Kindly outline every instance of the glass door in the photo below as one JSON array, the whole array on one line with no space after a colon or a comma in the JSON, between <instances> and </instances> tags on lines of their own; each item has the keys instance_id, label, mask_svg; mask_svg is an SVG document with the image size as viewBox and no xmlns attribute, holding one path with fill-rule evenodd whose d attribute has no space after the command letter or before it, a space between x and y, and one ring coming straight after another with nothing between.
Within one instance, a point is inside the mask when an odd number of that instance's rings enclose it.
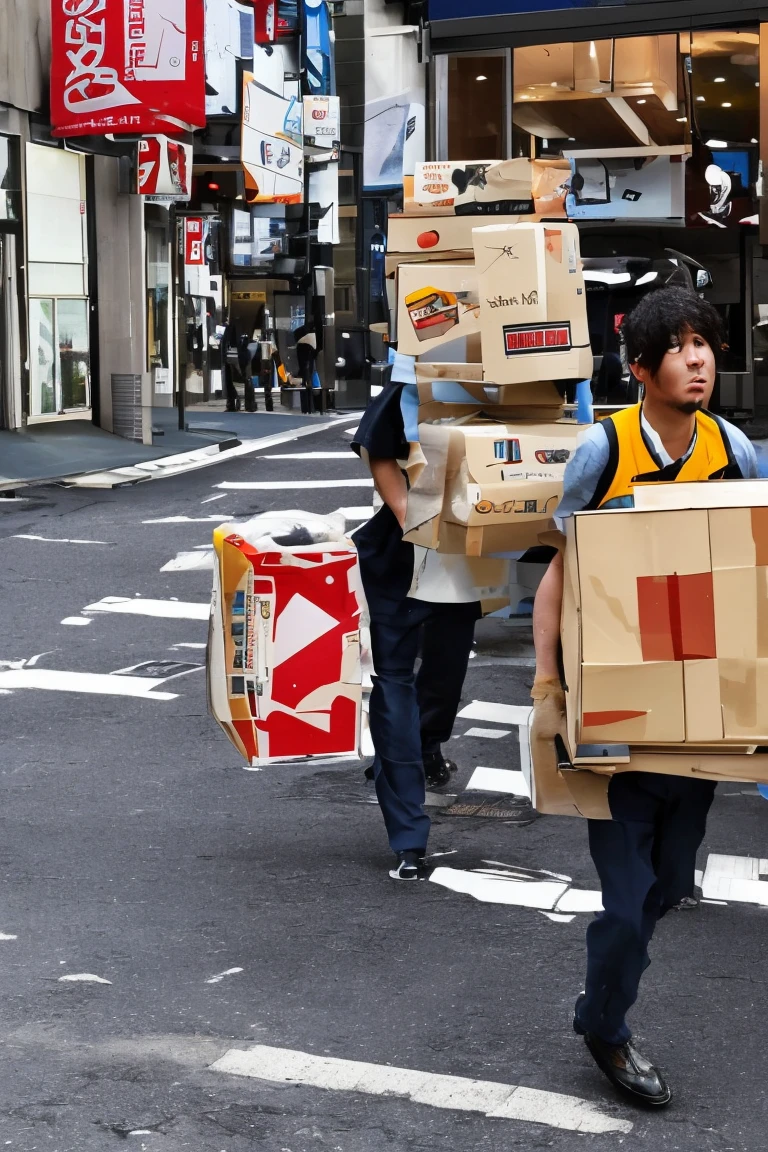
<instances>
[{"instance_id":1,"label":"glass door","mask_svg":"<svg viewBox=\"0 0 768 1152\"><path fill-rule=\"evenodd\" d=\"M86 409L90 406L90 350L87 299L32 298L30 302L31 392L31 416L59 415Z\"/></svg>"}]
</instances>

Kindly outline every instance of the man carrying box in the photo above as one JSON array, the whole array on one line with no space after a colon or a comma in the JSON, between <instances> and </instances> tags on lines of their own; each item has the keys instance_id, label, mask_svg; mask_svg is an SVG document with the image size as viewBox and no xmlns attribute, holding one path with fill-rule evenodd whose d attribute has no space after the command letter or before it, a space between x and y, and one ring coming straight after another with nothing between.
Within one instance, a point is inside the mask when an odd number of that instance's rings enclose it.
<instances>
[{"instance_id":1,"label":"man carrying box","mask_svg":"<svg viewBox=\"0 0 768 1152\"><path fill-rule=\"evenodd\" d=\"M442 555L402 540L409 489L404 469L410 452L409 439L417 440L416 407L409 416L415 426L406 430L402 395L405 384L415 384L414 357L396 353L391 382L367 408L351 446L369 466L383 504L373 518L354 533L370 616L374 682L369 711L370 727L375 750L373 776L391 847L398 861L390 876L398 880L418 880L422 874L431 820L424 811L426 785L441 786L450 779L450 763L444 759L440 746L450 738L467 670L476 622L482 613L477 591L466 556ZM529 824L535 818L529 804L521 805L516 823ZM413 674L421 640L421 659L418 677Z\"/></svg>"},{"instance_id":2,"label":"man carrying box","mask_svg":"<svg viewBox=\"0 0 768 1152\"><path fill-rule=\"evenodd\" d=\"M657 920L692 892L696 853L702 841L715 788L713 781L641 772L625 772L611 778L608 794L612 820L588 820L589 849L601 882L604 907L587 929L587 972L584 992L577 998L573 1025L601 1069L616 1087L642 1103L665 1107L673 1095L660 1072L633 1047L625 1016L637 998L641 975L650 962L647 950ZM644 400L591 427L566 467L562 500L556 517L561 523L576 511L633 506L634 483L758 477L754 450L742 431L705 411L713 390L723 335L720 318L712 306L684 290L665 287L647 296L624 322L623 333L631 369L644 388ZM565 691L561 684L559 644L563 581L563 556L557 553L538 589L534 611L536 662L532 740L552 740L566 729Z\"/></svg>"}]
</instances>

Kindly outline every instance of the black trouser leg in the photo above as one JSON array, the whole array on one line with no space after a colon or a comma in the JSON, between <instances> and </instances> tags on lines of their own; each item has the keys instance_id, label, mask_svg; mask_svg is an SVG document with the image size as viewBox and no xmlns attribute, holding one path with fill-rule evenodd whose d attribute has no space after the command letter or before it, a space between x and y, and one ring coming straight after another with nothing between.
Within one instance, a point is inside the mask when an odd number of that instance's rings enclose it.
<instances>
[{"instance_id":1,"label":"black trouser leg","mask_svg":"<svg viewBox=\"0 0 768 1152\"><path fill-rule=\"evenodd\" d=\"M426 754L439 753L441 745L450 739L459 705L472 647L475 625L481 614L479 602L467 604L432 605L432 611L422 628L422 662L416 681L416 688L419 707L422 751Z\"/></svg>"}]
</instances>

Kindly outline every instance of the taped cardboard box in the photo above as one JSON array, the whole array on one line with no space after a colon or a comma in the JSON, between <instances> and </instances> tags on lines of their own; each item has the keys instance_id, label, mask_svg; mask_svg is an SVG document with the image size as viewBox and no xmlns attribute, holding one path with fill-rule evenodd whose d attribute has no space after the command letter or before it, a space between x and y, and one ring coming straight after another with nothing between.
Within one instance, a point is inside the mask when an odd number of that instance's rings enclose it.
<instances>
[{"instance_id":1,"label":"taped cardboard box","mask_svg":"<svg viewBox=\"0 0 768 1152\"><path fill-rule=\"evenodd\" d=\"M509 424L478 418L462 423L419 425L420 447L426 462L421 472L413 481L409 494L405 528L406 540L445 552L477 556L522 549L535 545L559 503L566 463L576 446L579 427L566 422L538 423L519 421Z\"/></svg>"},{"instance_id":2,"label":"taped cardboard box","mask_svg":"<svg viewBox=\"0 0 768 1152\"><path fill-rule=\"evenodd\" d=\"M362 700L362 676L360 646L360 618L364 600L354 544L342 536L333 542L286 547L268 539L249 542L240 534L248 525L225 525L214 533L215 567L208 650L208 695L210 711L247 763L255 765L314 756L353 757L358 754Z\"/></svg>"},{"instance_id":3,"label":"taped cardboard box","mask_svg":"<svg viewBox=\"0 0 768 1152\"><path fill-rule=\"evenodd\" d=\"M479 332L479 303L475 268L468 264L400 264L397 274L397 330L398 352L416 356L428 353L441 345Z\"/></svg>"},{"instance_id":4,"label":"taped cardboard box","mask_svg":"<svg viewBox=\"0 0 768 1152\"><path fill-rule=\"evenodd\" d=\"M387 253L418 254L423 260L432 254L450 251L463 251L473 258L473 229L485 221L476 215L424 217L413 217L400 214L391 214L388 223ZM493 223L510 226L521 221L521 216L493 217Z\"/></svg>"},{"instance_id":5,"label":"taped cardboard box","mask_svg":"<svg viewBox=\"0 0 768 1152\"><path fill-rule=\"evenodd\" d=\"M417 165L412 184L405 187L404 208L406 213L442 212L471 213L542 215L565 218L565 199L572 170L569 161L561 159L546 160L522 158L505 160L483 161L448 161L428 162Z\"/></svg>"},{"instance_id":6,"label":"taped cardboard box","mask_svg":"<svg viewBox=\"0 0 768 1152\"><path fill-rule=\"evenodd\" d=\"M478 403L493 410L504 408L531 407L549 410L549 418L557 419L563 410L564 402L559 390L552 381L538 381L531 383L498 385L485 378L482 364L463 364L433 363L417 361L415 370L420 405L439 403L451 405Z\"/></svg>"},{"instance_id":7,"label":"taped cardboard box","mask_svg":"<svg viewBox=\"0 0 768 1152\"><path fill-rule=\"evenodd\" d=\"M580 260L578 231L575 225L567 224L520 224L509 227L487 226L474 228L473 236L481 314L482 358L487 378L500 385L539 381L591 378L593 365L586 310L586 295Z\"/></svg>"}]
</instances>

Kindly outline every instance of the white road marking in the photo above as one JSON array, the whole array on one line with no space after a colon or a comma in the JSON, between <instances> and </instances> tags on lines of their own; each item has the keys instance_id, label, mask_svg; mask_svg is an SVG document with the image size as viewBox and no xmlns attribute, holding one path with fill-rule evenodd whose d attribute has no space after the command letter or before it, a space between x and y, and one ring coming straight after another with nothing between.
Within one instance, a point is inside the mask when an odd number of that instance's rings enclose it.
<instances>
[{"instance_id":1,"label":"white road marking","mask_svg":"<svg viewBox=\"0 0 768 1152\"><path fill-rule=\"evenodd\" d=\"M100 601L84 607L83 612L128 614L171 619L209 620L210 615L210 603L184 602L176 600L146 599L131 599L124 597L105 597Z\"/></svg>"},{"instance_id":2,"label":"white road marking","mask_svg":"<svg viewBox=\"0 0 768 1152\"><path fill-rule=\"evenodd\" d=\"M96 540L80 539L47 538L39 535L17 534L10 538L40 542L63 543L81 545L86 545L90 544L97 545L106 545L110 542Z\"/></svg>"},{"instance_id":3,"label":"white road marking","mask_svg":"<svg viewBox=\"0 0 768 1152\"><path fill-rule=\"evenodd\" d=\"M226 497L226 493L220 493L208 497L202 500L200 504L205 504L227 498Z\"/></svg>"},{"instance_id":4,"label":"white road marking","mask_svg":"<svg viewBox=\"0 0 768 1152\"><path fill-rule=\"evenodd\" d=\"M309 480L261 481L223 481L217 487L229 490L251 491L262 490L286 490L309 489L316 490L349 487L367 487L372 488L374 483L372 478L356 477L357 478L323 480L319 479Z\"/></svg>"},{"instance_id":5,"label":"white road marking","mask_svg":"<svg viewBox=\"0 0 768 1152\"><path fill-rule=\"evenodd\" d=\"M489 1117L540 1124L555 1128L587 1133L629 1133L633 1122L603 1113L598 1106L577 1097L514 1085L320 1056L275 1047L257 1046L244 1051L233 1048L211 1066L211 1071L281 1083L300 1084L327 1090L353 1092L385 1097L399 1097L416 1103L444 1109L479 1113Z\"/></svg>"},{"instance_id":6,"label":"white road marking","mask_svg":"<svg viewBox=\"0 0 768 1152\"><path fill-rule=\"evenodd\" d=\"M241 967L236 967L227 970L206 980L206 984L216 984L222 981L225 977L236 974L242 973L245 970Z\"/></svg>"},{"instance_id":7,"label":"white road marking","mask_svg":"<svg viewBox=\"0 0 768 1152\"><path fill-rule=\"evenodd\" d=\"M0 933L0 941L6 942L15 941L19 938L17 935L10 934Z\"/></svg>"},{"instance_id":8,"label":"white road marking","mask_svg":"<svg viewBox=\"0 0 768 1152\"><path fill-rule=\"evenodd\" d=\"M511 905L544 910L554 911L558 902L568 889L568 883L555 881L533 881L521 879L514 875L499 869L466 870L437 867L429 877L430 881L456 892L469 895L482 902Z\"/></svg>"},{"instance_id":9,"label":"white road marking","mask_svg":"<svg viewBox=\"0 0 768 1152\"><path fill-rule=\"evenodd\" d=\"M191 517L184 515L171 516L162 518L152 519L142 521L142 525L153 525L197 523L211 523L220 524L230 522L234 518L223 513L219 515L212 515L201 517Z\"/></svg>"},{"instance_id":10,"label":"white road marking","mask_svg":"<svg viewBox=\"0 0 768 1152\"><path fill-rule=\"evenodd\" d=\"M526 725L532 710L530 706L519 706L474 700L457 714L459 718L468 719L505 725Z\"/></svg>"},{"instance_id":11,"label":"white road marking","mask_svg":"<svg viewBox=\"0 0 768 1152\"><path fill-rule=\"evenodd\" d=\"M68 617L61 621L61 625L76 626L87 626L92 622L90 618L80 617Z\"/></svg>"},{"instance_id":12,"label":"white road marking","mask_svg":"<svg viewBox=\"0 0 768 1152\"><path fill-rule=\"evenodd\" d=\"M0 671L0 689L27 689L133 697L159 701L169 701L177 699L177 695L156 690L162 682L156 678L128 677L121 678L106 674L87 673L33 668Z\"/></svg>"},{"instance_id":13,"label":"white road marking","mask_svg":"<svg viewBox=\"0 0 768 1152\"><path fill-rule=\"evenodd\" d=\"M60 977L57 982L85 982L94 983L111 986L112 982L93 974L87 973L71 974Z\"/></svg>"},{"instance_id":14,"label":"white road marking","mask_svg":"<svg viewBox=\"0 0 768 1152\"><path fill-rule=\"evenodd\" d=\"M180 552L174 558L161 567L160 572L189 571L212 571L214 567L214 560L213 551L204 550Z\"/></svg>"},{"instance_id":15,"label":"white road marking","mask_svg":"<svg viewBox=\"0 0 768 1152\"><path fill-rule=\"evenodd\" d=\"M258 459L305 461L303 460L345 460L351 462L356 460L354 453L351 449L344 451L298 451L294 453L274 454L266 454Z\"/></svg>"},{"instance_id":16,"label":"white road marking","mask_svg":"<svg viewBox=\"0 0 768 1152\"><path fill-rule=\"evenodd\" d=\"M569 923L576 917L573 915L565 915L563 914L540 910L540 914L557 923Z\"/></svg>"},{"instance_id":17,"label":"white road marking","mask_svg":"<svg viewBox=\"0 0 768 1152\"><path fill-rule=\"evenodd\" d=\"M522 772L518 771L481 767L477 767L466 786L466 791L475 790L529 797L530 794L526 780Z\"/></svg>"},{"instance_id":18,"label":"white road marking","mask_svg":"<svg viewBox=\"0 0 768 1152\"><path fill-rule=\"evenodd\" d=\"M588 912L598 912L603 910L602 895L600 890L584 890L569 888L556 904L555 911L565 913Z\"/></svg>"},{"instance_id":19,"label":"white road marking","mask_svg":"<svg viewBox=\"0 0 768 1152\"><path fill-rule=\"evenodd\" d=\"M172 646L171 650L180 649L195 649L204 650L208 647L206 643L179 643Z\"/></svg>"},{"instance_id":20,"label":"white road marking","mask_svg":"<svg viewBox=\"0 0 768 1152\"><path fill-rule=\"evenodd\" d=\"M512 731L501 729L491 729L476 727L472 727L462 734L464 737L476 737L490 739L500 739L510 735Z\"/></svg>"}]
</instances>

